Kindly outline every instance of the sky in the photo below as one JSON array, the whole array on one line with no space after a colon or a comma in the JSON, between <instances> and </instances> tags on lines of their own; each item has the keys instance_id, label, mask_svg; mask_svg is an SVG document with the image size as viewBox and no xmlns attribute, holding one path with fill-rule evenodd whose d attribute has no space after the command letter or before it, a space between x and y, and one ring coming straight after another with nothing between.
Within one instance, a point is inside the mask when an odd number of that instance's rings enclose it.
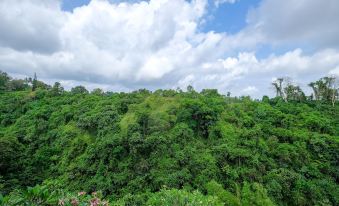
<instances>
[{"instance_id":1,"label":"sky","mask_svg":"<svg viewBox=\"0 0 339 206\"><path fill-rule=\"evenodd\" d=\"M143 88L151 90L185 88L190 84L198 91L205 88L217 89L221 93L226 94L229 90L233 96L249 95L257 99L264 95L275 95L270 83L277 77L289 77L307 92L307 84L324 76L332 75L339 76L339 0L333 0L150 0L146 1L138 0L0 0L0 69L17 78L32 76L37 72L38 78L50 84L58 81L67 89L83 84L90 90L97 88L112 91L131 91Z\"/></svg>"}]
</instances>

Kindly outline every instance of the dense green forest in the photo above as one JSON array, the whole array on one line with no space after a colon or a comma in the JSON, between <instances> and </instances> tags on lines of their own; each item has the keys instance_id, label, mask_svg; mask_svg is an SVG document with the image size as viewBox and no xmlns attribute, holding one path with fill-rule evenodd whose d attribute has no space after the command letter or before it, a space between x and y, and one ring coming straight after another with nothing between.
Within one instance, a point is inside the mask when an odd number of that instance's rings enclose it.
<instances>
[{"instance_id":1,"label":"dense green forest","mask_svg":"<svg viewBox=\"0 0 339 206\"><path fill-rule=\"evenodd\" d=\"M98 88L89 93L85 87L79 86L69 91L65 91L58 82L51 86L39 81L36 77L23 80L13 79L3 72L0 73L0 205L155 205L171 206L236 205L240 206L261 205L339 205L339 116L338 89L333 87L335 79L331 77L325 77L309 85L313 92L312 96L306 96L301 89L282 78L273 82L272 86L276 91L277 98L270 98L266 96L259 100L253 100L248 97L234 97L219 94L215 89L206 89L198 92L189 86L185 92L179 90L158 90L153 92L143 89L129 93L117 92L104 92Z\"/></svg>"}]
</instances>

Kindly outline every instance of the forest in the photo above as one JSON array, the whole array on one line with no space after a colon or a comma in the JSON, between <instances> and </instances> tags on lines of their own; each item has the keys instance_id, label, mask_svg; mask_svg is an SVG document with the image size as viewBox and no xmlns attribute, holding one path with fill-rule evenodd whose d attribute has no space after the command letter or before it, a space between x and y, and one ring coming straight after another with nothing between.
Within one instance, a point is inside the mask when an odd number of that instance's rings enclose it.
<instances>
[{"instance_id":1,"label":"forest","mask_svg":"<svg viewBox=\"0 0 339 206\"><path fill-rule=\"evenodd\" d=\"M69 206L86 205L97 206L101 205L126 206L140 205L159 206L212 206L233 205L238 206L305 205L339 205L339 115L338 92L334 77L324 77L308 85L313 94L307 97L300 87L292 83L286 78L277 78L271 85L277 95L272 98L265 96L256 100L247 96L235 97L221 94L215 89L205 89L198 92L190 85L184 92L180 89L151 91L142 89L131 92L105 92L99 88L89 92L84 86L78 86L66 91L58 81L51 86L39 80L35 74L33 78L15 79L0 70L0 205L41 205L45 206L54 205Z\"/></svg>"}]
</instances>

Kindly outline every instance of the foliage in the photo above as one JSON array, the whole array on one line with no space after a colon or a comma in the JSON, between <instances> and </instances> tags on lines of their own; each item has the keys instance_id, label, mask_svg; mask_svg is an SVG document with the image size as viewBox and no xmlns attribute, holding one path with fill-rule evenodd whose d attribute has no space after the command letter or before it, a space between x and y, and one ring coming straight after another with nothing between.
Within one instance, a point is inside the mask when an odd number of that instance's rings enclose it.
<instances>
[{"instance_id":1,"label":"foliage","mask_svg":"<svg viewBox=\"0 0 339 206\"><path fill-rule=\"evenodd\" d=\"M171 190L163 190L151 196L149 200L147 201L146 205L153 206L165 206L169 205L184 206L221 206L223 205L217 198L209 196L206 197L199 192L195 191L192 193L187 192L182 190L173 189Z\"/></svg>"},{"instance_id":2,"label":"foliage","mask_svg":"<svg viewBox=\"0 0 339 206\"><path fill-rule=\"evenodd\" d=\"M109 201L102 199L102 195L96 191L91 194L87 194L86 192L79 192L78 194L66 193L61 190L51 191L45 186L40 186L38 185L34 187L29 187L25 190L21 191L15 191L6 197L0 196L0 205L9 206L14 206L19 205L26 206L50 206L54 205L67 206L83 206L87 205L96 206L109 206Z\"/></svg>"},{"instance_id":3,"label":"foliage","mask_svg":"<svg viewBox=\"0 0 339 206\"><path fill-rule=\"evenodd\" d=\"M72 205L72 197L85 206L94 198L109 200L111 205L338 205L339 149L339 105L328 101L304 99L299 99L288 90L282 91L289 95L287 102L279 97L271 99L264 97L262 101L255 101L246 96L240 98L220 95L216 90L204 90L200 93L189 87L187 92L170 90L159 90L152 92L144 89L128 93L105 92L97 89L90 93L82 86L66 92L58 82L52 87L43 85L36 79L36 88L32 92L31 81L27 81L28 88L14 90L7 87L12 79L1 72L0 117L0 199L2 205L56 205L60 200L64 200L65 205ZM87 195L100 190L99 196L88 195L78 196L77 191L85 191Z\"/></svg>"}]
</instances>

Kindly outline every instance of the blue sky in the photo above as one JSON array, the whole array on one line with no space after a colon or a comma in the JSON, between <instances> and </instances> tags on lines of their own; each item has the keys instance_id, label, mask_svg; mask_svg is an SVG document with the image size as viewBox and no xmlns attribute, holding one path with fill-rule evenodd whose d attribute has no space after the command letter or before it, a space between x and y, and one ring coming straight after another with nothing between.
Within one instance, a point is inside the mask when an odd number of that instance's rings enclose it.
<instances>
[{"instance_id":1,"label":"blue sky","mask_svg":"<svg viewBox=\"0 0 339 206\"><path fill-rule=\"evenodd\" d=\"M89 0L63 0L62 3L62 9L66 11L72 11L74 8L79 7L85 5L86 5L91 1Z\"/></svg>"},{"instance_id":2,"label":"blue sky","mask_svg":"<svg viewBox=\"0 0 339 206\"><path fill-rule=\"evenodd\" d=\"M307 83L323 76L332 75L339 76L339 29L337 19L339 19L339 0L309 0L305 1L287 0L282 1L268 0L150 0L146 3L142 0L126 0L129 4L117 5L125 0L53 0L46 1L26 0L20 3L12 0L0 0L0 7L0 32L0 69L15 77L26 77L37 73L39 78L51 84L58 80L67 89L84 84L89 90L100 87L105 90L122 91L130 91L141 88L153 89L186 88L188 84L199 90L206 88L216 88L223 94L230 90L235 96L246 95L259 98L263 95L275 95L270 84L277 77L291 77L295 83L307 90ZM72 12L76 7L78 12Z\"/></svg>"},{"instance_id":3,"label":"blue sky","mask_svg":"<svg viewBox=\"0 0 339 206\"><path fill-rule=\"evenodd\" d=\"M243 0L232 4L222 4L216 7L211 3L209 7L209 15L211 16L203 30L207 31L212 30L218 32L225 32L234 34L234 33L238 32L246 26L246 20L248 11L252 8L257 7L261 0Z\"/></svg>"}]
</instances>

